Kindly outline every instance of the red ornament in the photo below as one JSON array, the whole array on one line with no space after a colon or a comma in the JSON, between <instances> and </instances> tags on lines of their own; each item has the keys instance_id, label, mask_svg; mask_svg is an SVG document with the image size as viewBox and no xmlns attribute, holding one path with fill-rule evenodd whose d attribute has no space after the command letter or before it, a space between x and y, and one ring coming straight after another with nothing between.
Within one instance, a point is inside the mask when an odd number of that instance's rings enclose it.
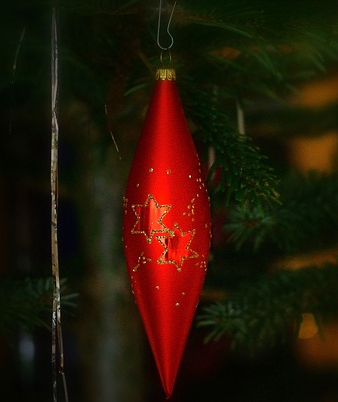
<instances>
[{"instance_id":1,"label":"red ornament","mask_svg":"<svg viewBox=\"0 0 338 402\"><path fill-rule=\"evenodd\" d=\"M211 229L209 203L207 191L202 179L200 164L182 107L175 81L175 71L171 69L159 69L157 73L157 79L129 176L124 202L124 211L123 234L125 254L132 288L156 362L167 398L171 395L206 273L210 244Z\"/></svg>"}]
</instances>

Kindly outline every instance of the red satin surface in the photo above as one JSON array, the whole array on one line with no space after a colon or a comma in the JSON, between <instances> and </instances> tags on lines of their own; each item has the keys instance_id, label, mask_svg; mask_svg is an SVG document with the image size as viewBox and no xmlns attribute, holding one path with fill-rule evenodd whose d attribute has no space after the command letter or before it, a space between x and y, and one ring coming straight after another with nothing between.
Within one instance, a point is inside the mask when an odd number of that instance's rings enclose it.
<instances>
[{"instance_id":1,"label":"red satin surface","mask_svg":"<svg viewBox=\"0 0 338 402\"><path fill-rule=\"evenodd\" d=\"M171 395L205 277L210 244L210 220L209 203L206 189L202 179L200 166L192 138L184 115L175 81L159 80L155 85L148 111L129 176L124 202L124 211L123 234L125 254L132 288L147 334L167 397Z\"/></svg>"}]
</instances>

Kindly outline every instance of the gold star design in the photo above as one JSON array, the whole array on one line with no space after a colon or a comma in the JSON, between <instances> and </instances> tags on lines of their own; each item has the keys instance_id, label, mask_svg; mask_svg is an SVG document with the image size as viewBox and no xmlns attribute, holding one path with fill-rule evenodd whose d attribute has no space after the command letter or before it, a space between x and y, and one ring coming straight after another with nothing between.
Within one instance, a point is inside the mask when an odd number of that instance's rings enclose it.
<instances>
[{"instance_id":1,"label":"gold star design","mask_svg":"<svg viewBox=\"0 0 338 402\"><path fill-rule=\"evenodd\" d=\"M143 204L135 204L131 206L137 218L134 226L131 231L132 234L144 234L149 244L152 242L153 235L156 233L166 233L170 234L172 233L169 228L164 225L162 221L164 217L169 211L171 209L171 205L159 205L153 195L148 194L147 201Z\"/></svg>"},{"instance_id":2,"label":"gold star design","mask_svg":"<svg viewBox=\"0 0 338 402\"><path fill-rule=\"evenodd\" d=\"M174 264L176 267L178 272L182 271L182 267L185 260L199 257L198 253L190 248L191 243L195 235L195 229L185 232L182 231L177 223L175 223L173 233L168 236L156 236L157 239L161 244L164 248L164 252L162 253L160 257L157 261L160 264Z\"/></svg>"}]
</instances>

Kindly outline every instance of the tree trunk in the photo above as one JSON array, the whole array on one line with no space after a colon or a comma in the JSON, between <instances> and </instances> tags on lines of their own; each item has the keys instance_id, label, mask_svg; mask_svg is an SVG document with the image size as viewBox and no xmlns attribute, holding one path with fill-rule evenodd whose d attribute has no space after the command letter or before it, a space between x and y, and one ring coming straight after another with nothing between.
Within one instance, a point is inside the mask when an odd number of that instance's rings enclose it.
<instances>
[{"instance_id":1,"label":"tree trunk","mask_svg":"<svg viewBox=\"0 0 338 402\"><path fill-rule=\"evenodd\" d=\"M101 149L97 145L96 141L90 140L86 152L87 162L82 163L82 174L79 194L84 243L84 250L88 264L84 279L82 292L83 298L81 322L79 324L79 330L83 371L83 401L94 402L140 402L145 400L143 396L143 334L138 314L131 292L124 260L122 242L122 211L123 195L128 168L127 163L120 160L112 144Z\"/></svg>"}]
</instances>

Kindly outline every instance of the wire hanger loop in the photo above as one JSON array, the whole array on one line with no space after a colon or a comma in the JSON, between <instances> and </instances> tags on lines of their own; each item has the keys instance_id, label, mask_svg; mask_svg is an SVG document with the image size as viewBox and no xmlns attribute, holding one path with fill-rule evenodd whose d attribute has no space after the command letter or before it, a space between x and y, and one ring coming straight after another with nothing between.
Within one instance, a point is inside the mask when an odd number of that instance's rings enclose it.
<instances>
[{"instance_id":1,"label":"wire hanger loop","mask_svg":"<svg viewBox=\"0 0 338 402\"><path fill-rule=\"evenodd\" d=\"M174 42L173 36L171 35L170 30L170 26L175 8L176 6L176 1L174 2L171 13L170 14L166 30L167 33L170 38L170 42L169 46L165 47L161 45L160 40L161 17L162 11L162 0L160 0L159 3L159 13L158 18L157 37L157 43L158 47L162 50L168 50L173 46Z\"/></svg>"},{"instance_id":2,"label":"wire hanger loop","mask_svg":"<svg viewBox=\"0 0 338 402\"><path fill-rule=\"evenodd\" d=\"M160 56L160 61L161 65L166 65L167 63L170 67L172 59L170 50L166 53L167 59L168 60L164 59L163 55L163 51L161 51Z\"/></svg>"}]
</instances>

